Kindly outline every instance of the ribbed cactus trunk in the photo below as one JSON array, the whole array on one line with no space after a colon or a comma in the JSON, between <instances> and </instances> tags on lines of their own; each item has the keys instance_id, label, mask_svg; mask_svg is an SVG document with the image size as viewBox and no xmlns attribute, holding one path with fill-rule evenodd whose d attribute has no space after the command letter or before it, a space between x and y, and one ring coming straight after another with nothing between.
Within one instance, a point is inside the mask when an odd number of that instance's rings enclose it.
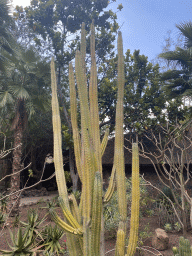
<instances>
[{"instance_id":1,"label":"ribbed cactus trunk","mask_svg":"<svg viewBox=\"0 0 192 256\"><path fill-rule=\"evenodd\" d=\"M75 157L77 170L82 183L82 190L80 204L78 205L73 194L68 198L62 160L61 133L61 126L59 112L59 107L57 97L55 69L53 59L51 64L52 84L52 97L53 119L54 143L54 153L56 177L60 197L59 200L64 216L64 221L51 208L50 212L56 224L67 232L67 244L70 256L82 255L87 256L104 256L102 237L103 215L102 217L103 204L108 202L112 196L115 185L115 177L117 181L117 186L119 206L119 211L121 218L118 232L116 250L118 256L125 256L125 245L126 229L127 211L125 182L123 136L123 109L124 87L124 62L122 42L122 37L120 31L118 37L118 94L116 116L116 129L115 148L114 165L108 189L103 200L102 195L103 190L102 186L103 182L102 173L102 156L105 150L109 132L108 128L102 141L100 140L99 119L97 85L97 74L95 52L95 39L94 24L91 25L91 71L88 91L85 60L86 48L85 26L83 22L82 26L81 43L81 50L76 52L75 61L75 78L74 75L72 63L69 64L70 103ZM137 168L136 174L133 178L133 201L136 206L132 206L133 221L137 224L132 225L131 236L130 241L134 242L132 246L136 246L137 234L137 226L139 215L139 196L138 189L139 179ZM81 123L81 130L79 129L77 119L77 96L75 84L77 86L80 105Z\"/></svg>"},{"instance_id":2,"label":"ribbed cactus trunk","mask_svg":"<svg viewBox=\"0 0 192 256\"><path fill-rule=\"evenodd\" d=\"M181 236L179 239L179 250L177 247L173 247L172 250L175 256L192 256L192 247L190 245L190 241Z\"/></svg>"}]
</instances>

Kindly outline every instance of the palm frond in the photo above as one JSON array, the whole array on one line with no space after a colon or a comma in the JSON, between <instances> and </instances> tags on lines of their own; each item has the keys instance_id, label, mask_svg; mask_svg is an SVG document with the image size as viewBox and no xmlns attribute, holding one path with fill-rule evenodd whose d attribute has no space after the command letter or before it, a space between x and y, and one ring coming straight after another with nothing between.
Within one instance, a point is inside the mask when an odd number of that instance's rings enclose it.
<instances>
[{"instance_id":1,"label":"palm frond","mask_svg":"<svg viewBox=\"0 0 192 256\"><path fill-rule=\"evenodd\" d=\"M5 107L5 105L9 104L13 104L14 100L10 92L9 91L5 91L1 93L0 94L0 107Z\"/></svg>"},{"instance_id":2,"label":"palm frond","mask_svg":"<svg viewBox=\"0 0 192 256\"><path fill-rule=\"evenodd\" d=\"M30 98L30 96L28 92L24 87L25 86L19 85L11 85L13 86L9 86L9 91L11 91L13 95L17 98L23 99L25 100L29 98Z\"/></svg>"},{"instance_id":3,"label":"palm frond","mask_svg":"<svg viewBox=\"0 0 192 256\"><path fill-rule=\"evenodd\" d=\"M181 32L185 37L185 45L187 48L192 47L192 22L190 21L186 23L181 23L175 26L181 31Z\"/></svg>"}]
</instances>

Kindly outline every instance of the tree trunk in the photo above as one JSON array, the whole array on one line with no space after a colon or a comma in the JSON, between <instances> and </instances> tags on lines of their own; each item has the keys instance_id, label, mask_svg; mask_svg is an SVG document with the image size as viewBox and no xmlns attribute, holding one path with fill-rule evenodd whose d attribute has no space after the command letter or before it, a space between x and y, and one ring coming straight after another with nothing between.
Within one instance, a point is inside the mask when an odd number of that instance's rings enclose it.
<instances>
[{"instance_id":1,"label":"tree trunk","mask_svg":"<svg viewBox=\"0 0 192 256\"><path fill-rule=\"evenodd\" d=\"M12 174L16 173L22 169L21 161L22 153L22 143L23 133L23 129L21 125L18 125L15 130L14 133L14 144L13 157L12 170ZM9 211L11 216L19 215L20 195L20 193L19 192L9 197L8 213ZM10 193L13 193L20 190L20 173L16 174L11 176L10 189Z\"/></svg>"},{"instance_id":2,"label":"tree trunk","mask_svg":"<svg viewBox=\"0 0 192 256\"><path fill-rule=\"evenodd\" d=\"M24 130L26 129L27 124L28 120L27 115L25 108L25 102L24 100L19 98L17 102L17 105L15 113L15 117L12 124L12 129L14 132L14 143L13 148L14 146L13 155L12 172L10 188L10 193L15 193L14 195L10 196L8 206L8 212L10 216L14 216L19 215L20 195L20 191L19 193L20 187L20 175L19 171L23 169L23 165L21 165L22 151L22 142ZM18 172L19 172L18 174L14 174Z\"/></svg>"},{"instance_id":3,"label":"tree trunk","mask_svg":"<svg viewBox=\"0 0 192 256\"><path fill-rule=\"evenodd\" d=\"M185 200L186 202L185 197L181 198L183 199L182 202L182 207L183 205L182 209L183 207L182 214L183 228L183 237L186 238L187 238L187 218L185 210Z\"/></svg>"},{"instance_id":4,"label":"tree trunk","mask_svg":"<svg viewBox=\"0 0 192 256\"><path fill-rule=\"evenodd\" d=\"M73 192L77 191L78 187L78 179L79 177L77 172L77 170L75 174L75 163L74 152L72 148L70 146L69 151L69 161L70 173L73 186Z\"/></svg>"}]
</instances>

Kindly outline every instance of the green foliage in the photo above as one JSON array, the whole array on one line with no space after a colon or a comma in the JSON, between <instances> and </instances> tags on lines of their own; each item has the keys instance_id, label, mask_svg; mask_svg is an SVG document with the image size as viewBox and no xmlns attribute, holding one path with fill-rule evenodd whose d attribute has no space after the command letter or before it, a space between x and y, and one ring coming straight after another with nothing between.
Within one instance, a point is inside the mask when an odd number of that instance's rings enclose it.
<instances>
[{"instance_id":1,"label":"green foliage","mask_svg":"<svg viewBox=\"0 0 192 256\"><path fill-rule=\"evenodd\" d=\"M168 212L172 213L173 211L172 207L170 203L166 197L161 193L162 194L159 194L156 201L157 207L161 204L165 205L164 206L168 211ZM162 190L163 194L164 193L174 204L175 202L172 192L170 188L166 186L164 186ZM176 196L178 200L179 203L181 203L181 198L178 196ZM174 192L176 192L175 189Z\"/></svg>"},{"instance_id":2,"label":"green foliage","mask_svg":"<svg viewBox=\"0 0 192 256\"><path fill-rule=\"evenodd\" d=\"M12 249L10 251L6 250L0 250L3 254L3 255L18 256L31 255L31 256L35 255L34 249L33 246L34 239L32 239L32 234L29 234L29 230L27 228L24 233L24 235L20 226L17 233L17 235L16 236L14 231L13 234L10 230L10 235L12 242L13 245L12 246L10 245L8 246Z\"/></svg>"},{"instance_id":3,"label":"green foliage","mask_svg":"<svg viewBox=\"0 0 192 256\"><path fill-rule=\"evenodd\" d=\"M164 225L165 231L169 231L168 232L172 230L172 228L171 224L167 223Z\"/></svg>"},{"instance_id":4,"label":"green foliage","mask_svg":"<svg viewBox=\"0 0 192 256\"><path fill-rule=\"evenodd\" d=\"M184 238L185 237L180 237L179 240L179 248L175 247L172 248L172 250L175 256L191 256L192 254L192 247L190 247L190 242L189 240Z\"/></svg>"},{"instance_id":5,"label":"green foliage","mask_svg":"<svg viewBox=\"0 0 192 256\"><path fill-rule=\"evenodd\" d=\"M8 126L10 130L14 130L20 120L24 129L26 127L28 120L33 121L32 117L36 112L39 108L43 112L47 111L50 107L50 98L49 91L47 88L47 83L49 80L47 77L50 71L48 65L44 59L43 61L33 47L26 49L22 47L18 47L17 54L13 56L9 56L11 64L7 68L7 72L2 72L0 75L0 83L1 87L0 96L0 113L1 119L8 120L8 123L5 123L4 126Z\"/></svg>"},{"instance_id":6,"label":"green foliage","mask_svg":"<svg viewBox=\"0 0 192 256\"><path fill-rule=\"evenodd\" d=\"M0 226L1 226L5 223L6 217L6 215L2 212L0 212Z\"/></svg>"},{"instance_id":7,"label":"green foliage","mask_svg":"<svg viewBox=\"0 0 192 256\"><path fill-rule=\"evenodd\" d=\"M154 233L150 232L149 231L150 228L149 223L144 227L144 231L140 231L139 234L138 246L142 246L146 239L152 236L153 234Z\"/></svg>"},{"instance_id":8,"label":"green foliage","mask_svg":"<svg viewBox=\"0 0 192 256\"><path fill-rule=\"evenodd\" d=\"M132 55L129 50L127 50L125 58L125 90L124 101L125 129L134 130L139 132L139 133L144 131L150 127L154 125L159 121L163 121L164 116L162 109L166 108L165 104L166 102L166 97L161 89L162 85L160 78L159 65L152 65L148 60L146 56L140 55L139 50L137 52L136 49ZM99 100L101 111L101 116L103 123L106 116L110 119L111 129L112 131L114 127L115 114L116 96L117 87L116 86L117 82L116 78L117 74L117 56L101 65L99 69L99 74L102 74L105 70L105 76L101 78L99 85ZM153 115L153 118L149 117Z\"/></svg>"},{"instance_id":9,"label":"green foliage","mask_svg":"<svg viewBox=\"0 0 192 256\"><path fill-rule=\"evenodd\" d=\"M28 222L26 223L22 221L19 222L22 224L28 231L29 229L29 235L32 234L32 237L43 239L40 232L39 231L39 227L45 220L46 216L42 219L40 221L38 214L35 209L30 209L27 216Z\"/></svg>"},{"instance_id":10,"label":"green foliage","mask_svg":"<svg viewBox=\"0 0 192 256\"><path fill-rule=\"evenodd\" d=\"M59 240L63 237L64 233L64 232L55 225L54 228L51 225L47 226L46 227L41 233L44 241L40 244L43 245L42 249L44 250L44 254L48 256L50 254L55 253L56 255L60 255L60 253L64 253L65 251L66 250L62 250Z\"/></svg>"},{"instance_id":11,"label":"green foliage","mask_svg":"<svg viewBox=\"0 0 192 256\"><path fill-rule=\"evenodd\" d=\"M179 222L176 222L174 225L174 229L178 231L182 230L181 229L181 226Z\"/></svg>"},{"instance_id":12,"label":"green foliage","mask_svg":"<svg viewBox=\"0 0 192 256\"><path fill-rule=\"evenodd\" d=\"M5 52L10 54L14 54L14 44L16 43L12 34L11 29L12 28L14 23L10 14L11 10L10 5L7 0L0 0L0 36L1 34L0 41L0 69L1 71L5 71L6 69L6 64L8 64L8 59L1 53Z\"/></svg>"},{"instance_id":13,"label":"green foliage","mask_svg":"<svg viewBox=\"0 0 192 256\"><path fill-rule=\"evenodd\" d=\"M166 85L165 90L168 95L170 99L177 98L181 98L184 96L191 96L192 83L191 76L192 69L191 58L191 54L192 36L191 38L192 30L192 23L190 22L185 22L187 23L182 23L176 26L180 31L184 37L185 41L183 47L178 47L173 51L169 50L160 54L159 57L169 61L171 64L171 62L175 62L176 64L174 69L171 69L163 73L161 79L166 82Z\"/></svg>"},{"instance_id":14,"label":"green foliage","mask_svg":"<svg viewBox=\"0 0 192 256\"><path fill-rule=\"evenodd\" d=\"M104 223L105 231L108 231L110 237L112 238L116 236L116 234L118 227L120 219L119 213L118 210L118 203L117 192L114 192L112 197L111 198L109 202L106 206L104 206L103 214L104 218Z\"/></svg>"},{"instance_id":15,"label":"green foliage","mask_svg":"<svg viewBox=\"0 0 192 256\"><path fill-rule=\"evenodd\" d=\"M0 208L1 212L5 212L7 209L7 205L9 198L4 196L6 195L3 193L1 194L0 195L0 206L1 204Z\"/></svg>"},{"instance_id":16,"label":"green foliage","mask_svg":"<svg viewBox=\"0 0 192 256\"><path fill-rule=\"evenodd\" d=\"M111 43L115 40L115 35L118 29L117 18L116 14L110 10L105 9L109 4L108 0L99 1L99 2L90 0L85 2L79 0L74 2L68 1L55 0L51 1L48 0L44 1L31 1L31 6L24 8L17 6L14 15L16 21L19 27L18 29L22 31L22 26L27 25L28 29L28 37L32 37L35 42L37 47L42 54L46 51L47 55L52 55L52 49L53 47L55 56L61 70L74 58L76 46L79 44L79 36L77 32L80 30L82 21L86 23L86 30L89 31L91 22L94 18L97 31L97 38L96 42L97 48L97 54L100 58L104 58L103 51L108 55L114 47ZM62 72L61 76L66 80L64 72ZM69 33L72 38L69 42L68 38ZM119 10L122 9L122 5L119 5ZM89 54L89 44L87 50Z\"/></svg>"},{"instance_id":17,"label":"green foliage","mask_svg":"<svg viewBox=\"0 0 192 256\"><path fill-rule=\"evenodd\" d=\"M150 197L145 185L142 185L146 183L142 178L141 176L140 179L140 210L139 215L140 213L140 217L147 216L154 213L151 208L154 202L154 200L150 198ZM127 195L128 205L130 208L131 200L131 193L132 177L128 178L130 179L126 179L126 193Z\"/></svg>"},{"instance_id":18,"label":"green foliage","mask_svg":"<svg viewBox=\"0 0 192 256\"><path fill-rule=\"evenodd\" d=\"M176 230L180 230L180 225L176 224L178 220L178 219L171 204L167 198L162 194L159 194L155 202L155 211L156 213L159 217L159 224L162 228L167 223L168 223ZM172 201L177 212L181 220L182 216L182 213L178 206L176 204L173 197L171 190L165 186L162 190L167 197ZM185 210L187 218L187 225L188 225L190 213L190 208L189 204L185 201ZM174 190L175 192L176 197L179 203L180 205L181 203L181 199L179 194Z\"/></svg>"},{"instance_id":19,"label":"green foliage","mask_svg":"<svg viewBox=\"0 0 192 256\"><path fill-rule=\"evenodd\" d=\"M116 232L118 227L120 218L118 210L118 202L117 191L115 191L112 196L110 200L104 207L104 213L103 211L104 217L104 221L105 229L110 237L112 238L116 236ZM150 199L149 195L145 186L141 186L146 182L141 178L143 177L140 177L140 185L141 183L140 190L140 217L152 215L154 213L151 209L152 204L155 200ZM132 178L131 176L128 180L126 177L126 199L128 203L128 210L130 210L131 200L131 185Z\"/></svg>"},{"instance_id":20,"label":"green foliage","mask_svg":"<svg viewBox=\"0 0 192 256\"><path fill-rule=\"evenodd\" d=\"M68 171L64 171L66 180L66 182L71 182L71 177L69 172Z\"/></svg>"},{"instance_id":21,"label":"green foliage","mask_svg":"<svg viewBox=\"0 0 192 256\"><path fill-rule=\"evenodd\" d=\"M67 151L69 148L69 147L73 148L73 140L71 135L69 131L69 129L66 125L62 124L62 132L64 137L64 141L63 145Z\"/></svg>"}]
</instances>

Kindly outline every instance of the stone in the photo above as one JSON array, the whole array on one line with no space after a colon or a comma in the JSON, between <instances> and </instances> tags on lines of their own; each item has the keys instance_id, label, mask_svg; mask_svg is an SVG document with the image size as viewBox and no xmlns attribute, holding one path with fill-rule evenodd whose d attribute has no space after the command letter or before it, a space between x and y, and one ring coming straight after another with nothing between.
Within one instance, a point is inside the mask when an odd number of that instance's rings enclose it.
<instances>
[{"instance_id":1,"label":"stone","mask_svg":"<svg viewBox=\"0 0 192 256\"><path fill-rule=\"evenodd\" d=\"M165 230L161 229L162 228L159 228L155 229L155 234L152 239L152 246L156 249L161 251L166 250L168 249L169 239L168 235Z\"/></svg>"}]
</instances>

